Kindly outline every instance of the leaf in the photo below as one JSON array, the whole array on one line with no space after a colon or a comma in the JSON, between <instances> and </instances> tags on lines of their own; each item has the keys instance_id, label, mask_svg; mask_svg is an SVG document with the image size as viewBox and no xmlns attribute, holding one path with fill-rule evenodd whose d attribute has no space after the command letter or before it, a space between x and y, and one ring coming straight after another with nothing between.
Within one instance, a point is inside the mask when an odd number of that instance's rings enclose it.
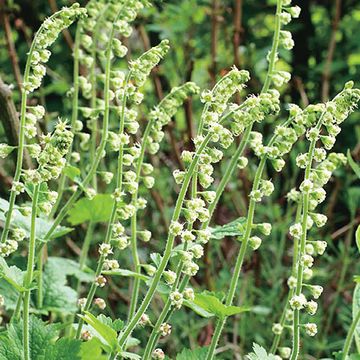
<instances>
[{"instance_id":1,"label":"leaf","mask_svg":"<svg viewBox=\"0 0 360 360\"><path fill-rule=\"evenodd\" d=\"M110 327L116 331L118 332L119 331L123 328L124 324L124 322L120 319L115 319L114 321L109 317L106 316L102 314L101 314L97 316L97 319L101 321L104 324Z\"/></svg>"},{"instance_id":2,"label":"leaf","mask_svg":"<svg viewBox=\"0 0 360 360\"><path fill-rule=\"evenodd\" d=\"M349 187L347 191L347 197L346 197L351 218L355 218L356 213L359 206L360 200L360 187Z\"/></svg>"},{"instance_id":3,"label":"leaf","mask_svg":"<svg viewBox=\"0 0 360 360\"><path fill-rule=\"evenodd\" d=\"M117 335L116 331L109 326L105 324L95 317L95 316L88 312L85 312L84 315L78 315L87 323L103 338L113 351L118 349L119 348L117 340Z\"/></svg>"},{"instance_id":4,"label":"leaf","mask_svg":"<svg viewBox=\"0 0 360 360\"><path fill-rule=\"evenodd\" d=\"M49 347L54 346L54 340L58 334L57 325L50 325L46 324L35 316L30 316L29 324L30 350L30 358L36 360L49 360L45 355L46 349ZM21 321L17 323L12 323L8 325L7 330L0 334L0 359L13 360L21 360L24 358L23 353L22 338L23 340L23 325ZM78 360L73 355L72 359ZM63 358L66 360L71 358Z\"/></svg>"},{"instance_id":5,"label":"leaf","mask_svg":"<svg viewBox=\"0 0 360 360\"><path fill-rule=\"evenodd\" d=\"M196 296L193 302L188 301L198 307L197 308L193 308L195 312L202 316L206 317L210 317L210 314L219 318L222 318L251 310L251 308L249 307L228 306L223 304L217 297L206 292L202 292L204 293L194 295ZM198 308L202 309L200 312Z\"/></svg>"},{"instance_id":6,"label":"leaf","mask_svg":"<svg viewBox=\"0 0 360 360\"><path fill-rule=\"evenodd\" d=\"M90 340L82 343L81 346L80 352L81 360L107 360L108 356L107 355L103 355L102 345L99 339L95 337Z\"/></svg>"},{"instance_id":7,"label":"leaf","mask_svg":"<svg viewBox=\"0 0 360 360\"><path fill-rule=\"evenodd\" d=\"M81 181L80 177L81 173L80 169L70 165L68 165L63 169L63 173L69 178L76 183L81 183Z\"/></svg>"},{"instance_id":8,"label":"leaf","mask_svg":"<svg viewBox=\"0 0 360 360\"><path fill-rule=\"evenodd\" d=\"M360 251L360 224L357 228L355 235L356 242L359 253Z\"/></svg>"},{"instance_id":9,"label":"leaf","mask_svg":"<svg viewBox=\"0 0 360 360\"><path fill-rule=\"evenodd\" d=\"M351 153L349 149L348 148L347 154L347 158L350 166L359 179L360 179L360 168L359 164L356 163L353 159L351 155Z\"/></svg>"},{"instance_id":10,"label":"leaf","mask_svg":"<svg viewBox=\"0 0 360 360\"><path fill-rule=\"evenodd\" d=\"M233 236L231 237L243 235L243 231L242 226L246 221L245 217L241 217L233 221L222 226L214 227L216 228L211 228L211 238L215 239L220 240L227 236Z\"/></svg>"},{"instance_id":11,"label":"leaf","mask_svg":"<svg viewBox=\"0 0 360 360\"><path fill-rule=\"evenodd\" d=\"M210 318L214 316L216 316L212 313L207 311L193 302L188 300L184 300L183 304L188 307L195 312L195 313L204 318Z\"/></svg>"},{"instance_id":12,"label":"leaf","mask_svg":"<svg viewBox=\"0 0 360 360\"><path fill-rule=\"evenodd\" d=\"M11 225L11 229L18 228L24 229L28 237L30 236L31 219L22 215L17 209L14 209L12 217ZM36 236L37 240L44 240L45 236L50 228L51 228L54 222L40 218L36 218ZM65 227L61 226L57 226L56 228L48 240L50 240L64 235L72 231L72 228ZM0 221L5 221L5 217L4 213L8 210L9 204L6 200L0 198Z\"/></svg>"},{"instance_id":13,"label":"leaf","mask_svg":"<svg viewBox=\"0 0 360 360\"><path fill-rule=\"evenodd\" d=\"M176 356L176 360L205 360L208 348L209 347L203 347L192 350L190 349L184 349Z\"/></svg>"},{"instance_id":14,"label":"leaf","mask_svg":"<svg viewBox=\"0 0 360 360\"><path fill-rule=\"evenodd\" d=\"M86 271L80 269L80 267L79 263L73 260L59 257L49 257L47 263L47 264L51 263L51 266L58 268L59 271L65 272L66 275L75 277L82 282L89 282L93 281L95 274L92 270L87 269Z\"/></svg>"},{"instance_id":15,"label":"leaf","mask_svg":"<svg viewBox=\"0 0 360 360\"><path fill-rule=\"evenodd\" d=\"M73 312L77 310L77 292L67 285L67 276L74 276L81 281L92 281L94 277L93 273L86 273L80 270L79 266L76 262L69 259L65 259L56 257L50 257L45 265L43 283L44 299L43 308L50 311L56 311L64 313Z\"/></svg>"},{"instance_id":16,"label":"leaf","mask_svg":"<svg viewBox=\"0 0 360 360\"><path fill-rule=\"evenodd\" d=\"M24 272L20 269L15 266L8 266L4 258L0 257L0 278L2 278L6 281L19 292L26 290L23 286L23 282ZM6 293L5 296L6 298Z\"/></svg>"},{"instance_id":17,"label":"leaf","mask_svg":"<svg viewBox=\"0 0 360 360\"><path fill-rule=\"evenodd\" d=\"M254 352L246 356L246 359L251 360L276 360L276 359L275 355L269 354L267 354L267 352L264 348L259 345L255 343L253 343L253 348Z\"/></svg>"},{"instance_id":18,"label":"leaf","mask_svg":"<svg viewBox=\"0 0 360 360\"><path fill-rule=\"evenodd\" d=\"M137 360L141 360L141 356L137 355L138 354L127 352L120 352L121 357L126 358L124 359Z\"/></svg>"},{"instance_id":19,"label":"leaf","mask_svg":"<svg viewBox=\"0 0 360 360\"><path fill-rule=\"evenodd\" d=\"M356 317L356 316L360 310L360 283L357 283L354 290L352 306L352 316L354 320ZM358 322L358 324L355 331L355 338L357 344L360 340L360 325Z\"/></svg>"},{"instance_id":20,"label":"leaf","mask_svg":"<svg viewBox=\"0 0 360 360\"><path fill-rule=\"evenodd\" d=\"M141 280L146 281L150 278L149 277L140 273L135 272L125 269L116 269L114 270L108 270L101 272L105 275L111 275L127 277L132 277L137 278Z\"/></svg>"},{"instance_id":21,"label":"leaf","mask_svg":"<svg viewBox=\"0 0 360 360\"><path fill-rule=\"evenodd\" d=\"M69 212L68 221L73 225L77 225L89 221L94 223L101 222L107 222L111 215L112 209L114 204L114 200L110 194L98 194L92 199L90 199L85 197L78 200Z\"/></svg>"},{"instance_id":22,"label":"leaf","mask_svg":"<svg viewBox=\"0 0 360 360\"><path fill-rule=\"evenodd\" d=\"M46 193L49 191L47 183L41 183L40 186L39 192L38 203L48 201ZM35 187L35 185L31 183L26 183L25 186L25 190L31 199L33 199L33 195Z\"/></svg>"},{"instance_id":23,"label":"leaf","mask_svg":"<svg viewBox=\"0 0 360 360\"><path fill-rule=\"evenodd\" d=\"M61 338L52 345L47 347L45 355L44 360L81 360L80 349L81 349L82 341L78 340L66 338Z\"/></svg>"},{"instance_id":24,"label":"leaf","mask_svg":"<svg viewBox=\"0 0 360 360\"><path fill-rule=\"evenodd\" d=\"M156 267L159 267L160 263L161 263L162 259L161 255L158 253L151 253L150 256L151 260L152 260Z\"/></svg>"}]
</instances>

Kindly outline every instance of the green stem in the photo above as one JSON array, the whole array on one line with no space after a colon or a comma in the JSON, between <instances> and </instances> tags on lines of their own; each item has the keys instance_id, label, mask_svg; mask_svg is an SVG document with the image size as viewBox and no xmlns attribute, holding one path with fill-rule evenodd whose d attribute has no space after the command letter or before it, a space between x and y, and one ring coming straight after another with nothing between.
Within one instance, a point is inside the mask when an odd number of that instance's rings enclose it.
<instances>
[{"instance_id":1,"label":"green stem","mask_svg":"<svg viewBox=\"0 0 360 360\"><path fill-rule=\"evenodd\" d=\"M42 308L43 304L43 264L44 250L47 248L45 248L39 253L38 258L37 264L38 274L38 279L37 298L37 308L40 309Z\"/></svg>"},{"instance_id":2,"label":"green stem","mask_svg":"<svg viewBox=\"0 0 360 360\"><path fill-rule=\"evenodd\" d=\"M229 306L232 304L235 294L242 266L246 253L253 226L256 203L251 197L249 204L248 214L244 233L232 276L230 286L226 298L225 305ZM218 319L213 336L207 355L206 359L213 359L216 347L226 321L227 317ZM259 189L267 158L265 154L261 159L258 167L256 171L252 189L253 192ZM271 147L277 139L277 135L275 135L269 140L268 146ZM294 120L291 118L284 122L283 126L286 127Z\"/></svg>"},{"instance_id":3,"label":"green stem","mask_svg":"<svg viewBox=\"0 0 360 360\"><path fill-rule=\"evenodd\" d=\"M228 293L224 304L228 306L232 304L233 300L236 290L240 273L245 256L248 244L251 234L256 203L252 198L249 204L248 215L246 224L245 231L235 265ZM208 350L206 360L213 359L216 347L224 326L227 318L226 317L218 319L209 349ZM256 172L254 181L253 186L253 190L257 190L260 185L261 177L266 161L265 155L261 160L258 168Z\"/></svg>"},{"instance_id":4,"label":"green stem","mask_svg":"<svg viewBox=\"0 0 360 360\"><path fill-rule=\"evenodd\" d=\"M23 307L23 338L24 360L30 360L29 328L29 322L30 300L31 292L30 288L33 280L35 253L36 231L36 216L37 206L39 194L39 190L40 186L36 185L34 189L32 204L30 234L28 255L27 266L27 270L25 276L24 282L24 286L26 289L24 296Z\"/></svg>"},{"instance_id":5,"label":"green stem","mask_svg":"<svg viewBox=\"0 0 360 360\"><path fill-rule=\"evenodd\" d=\"M20 180L21 173L23 161L25 142L25 123L27 100L27 93L23 86L21 89L21 104L20 121L19 138L19 142L17 150L17 156L15 173L13 178L13 182L16 182ZM16 195L15 191L11 191L10 196L9 203L9 207L7 212L3 230L1 238L1 243L4 243L7 239L10 228L11 219L16 199ZM43 30L41 26L31 45L27 58L23 80L24 83L28 82L30 73L32 56L35 46L38 34Z\"/></svg>"},{"instance_id":6,"label":"green stem","mask_svg":"<svg viewBox=\"0 0 360 360\"><path fill-rule=\"evenodd\" d=\"M296 277L297 270L298 258L299 242L297 238L295 238L294 241L293 257L293 261L291 275L295 277ZM286 298L286 303L284 304L282 313L280 318L280 322L281 326L284 326L286 319L286 313L289 307L289 302L292 297L294 293L294 289L292 288L291 288L288 293L287 300ZM276 336L275 334L273 341L270 351L271 354L275 354L279 345L281 338L281 334L277 334ZM295 223L298 223L300 220L302 208L300 202L297 207L297 209L295 219Z\"/></svg>"},{"instance_id":7,"label":"green stem","mask_svg":"<svg viewBox=\"0 0 360 360\"><path fill-rule=\"evenodd\" d=\"M170 297L168 297L162 310L151 333L151 334L144 351L143 360L147 360L150 359L152 351L156 344L160 335L160 328L161 324L165 322L170 316L171 306L171 302ZM182 271L184 266L183 260L180 260L177 266L176 275L176 280L172 286L170 292L176 291L179 285L180 280ZM196 197L197 188L193 181L192 186L191 193L192 198ZM193 224L189 223L186 229L191 231ZM188 243L185 243L184 246L183 251L187 251L188 247Z\"/></svg>"},{"instance_id":8,"label":"green stem","mask_svg":"<svg viewBox=\"0 0 360 360\"><path fill-rule=\"evenodd\" d=\"M48 231L44 238L45 242L49 240L56 228L61 222L64 218L69 210L77 199L79 198L83 191L93 178L94 175L103 156L103 153L105 149L108 137L109 125L110 102L109 91L110 87L111 57L111 48L115 30L113 25L110 33L109 40L106 52L105 84L104 85L104 100L105 106L104 111L103 126L100 143L94 161L91 166L87 175L81 184L68 200L62 208L55 219L52 226ZM115 22L116 22L120 15L121 9L116 17Z\"/></svg>"},{"instance_id":9,"label":"green stem","mask_svg":"<svg viewBox=\"0 0 360 360\"><path fill-rule=\"evenodd\" d=\"M70 126L73 130L78 117L79 83L79 56L80 40L80 36L82 27L81 25L81 20L78 24L75 35L74 50L73 54L74 58L73 77L74 81L73 88L72 111ZM63 171L59 180L58 192L58 196L50 214L50 218L53 218L62 200L62 197L66 183L67 178ZM72 143L66 156L66 163L70 163L73 144Z\"/></svg>"},{"instance_id":10,"label":"green stem","mask_svg":"<svg viewBox=\"0 0 360 360\"><path fill-rule=\"evenodd\" d=\"M119 132L121 135L124 131L125 113L125 108L126 104L127 96L126 88L131 76L131 70L127 76L125 83L125 89L124 94L122 100L122 110L120 120ZM116 186L121 190L122 186L123 168L123 144L121 144L119 149L117 173L117 182ZM117 202L114 202L104 242L106 244L110 243L113 227L113 225L116 219L117 206ZM114 25L113 25L111 34L110 38L109 49L107 55L106 78L106 83L105 88L109 89L110 81L111 59L111 43L114 36ZM91 305L94 296L96 291L96 284L94 281L91 285L83 311L88 311ZM99 276L102 272L104 263L106 258L102 255L101 255L98 262L97 268L95 273L95 277ZM79 339L81 335L81 332L84 322L81 318L78 324L76 335L76 338ZM116 23L116 21L120 15L121 11L120 10L114 23ZM108 94L107 96L108 101L109 103Z\"/></svg>"},{"instance_id":11,"label":"green stem","mask_svg":"<svg viewBox=\"0 0 360 360\"><path fill-rule=\"evenodd\" d=\"M137 210L131 218L131 236L130 240L131 244L131 249L133 260L133 266L136 273L140 273L140 262L137 249ZM137 161L136 176L136 182L139 183L143 161L147 144L148 136L153 125L153 118L148 123L145 129L142 142L140 155ZM135 278L133 284L132 294L130 303L128 319L131 319L135 312L137 307L139 292L140 284L140 280L137 278ZM132 203L135 203L138 196L138 189L132 196Z\"/></svg>"},{"instance_id":12,"label":"green stem","mask_svg":"<svg viewBox=\"0 0 360 360\"><path fill-rule=\"evenodd\" d=\"M297 271L297 283L295 293L298 297L301 293L303 284L303 275L304 267L300 260L305 253L305 249L307 236L307 223L309 208L309 193L303 193L301 201L302 211L301 221L302 233L300 240L300 244L298 260ZM294 310L293 333L293 346L291 355L290 360L295 360L298 358L300 345L300 310ZM315 148L318 139L313 139L310 144L309 148L308 159L308 163L305 172L304 180L309 180L311 172ZM325 112L323 112L320 117L316 126L316 130L320 130Z\"/></svg>"},{"instance_id":13,"label":"green stem","mask_svg":"<svg viewBox=\"0 0 360 360\"><path fill-rule=\"evenodd\" d=\"M94 227L95 229L95 223L91 222L89 222L83 245L81 251L79 259L79 264L80 270L83 270L86 264L86 259L87 261L88 254L93 237Z\"/></svg>"},{"instance_id":14,"label":"green stem","mask_svg":"<svg viewBox=\"0 0 360 360\"><path fill-rule=\"evenodd\" d=\"M353 337L354 337L357 326L360 320L360 311L358 311L355 318L354 318L348 333L345 341L342 353L342 360L346 360L352 343Z\"/></svg>"},{"instance_id":15,"label":"green stem","mask_svg":"<svg viewBox=\"0 0 360 360\"><path fill-rule=\"evenodd\" d=\"M20 312L21 312L23 297L21 292L20 295L17 300L15 309L13 314L10 320L10 322L16 322L18 321L20 317Z\"/></svg>"},{"instance_id":16,"label":"green stem","mask_svg":"<svg viewBox=\"0 0 360 360\"><path fill-rule=\"evenodd\" d=\"M160 280L170 258L175 238L173 234L169 233L162 260L147 292L139 308L122 332L119 337L119 343L120 347L123 347L127 339L148 307L153 297ZM188 188L195 169L199 161L200 156L209 142L212 135L208 134L197 150L186 174L179 194L176 203L172 219L172 221L178 221L186 194Z\"/></svg>"}]
</instances>

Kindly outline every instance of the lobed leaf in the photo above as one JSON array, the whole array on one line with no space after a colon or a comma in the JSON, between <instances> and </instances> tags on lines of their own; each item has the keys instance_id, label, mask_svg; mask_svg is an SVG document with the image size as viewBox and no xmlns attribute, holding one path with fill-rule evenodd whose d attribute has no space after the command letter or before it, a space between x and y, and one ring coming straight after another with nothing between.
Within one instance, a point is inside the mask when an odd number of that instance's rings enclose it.
<instances>
[{"instance_id":1,"label":"lobed leaf","mask_svg":"<svg viewBox=\"0 0 360 360\"><path fill-rule=\"evenodd\" d=\"M107 222L110 218L110 217L114 202L110 194L98 194L93 198L91 199L84 197L77 201L69 212L69 215L67 219L72 226L77 225L88 221L94 223L103 222Z\"/></svg>"},{"instance_id":2,"label":"lobed leaf","mask_svg":"<svg viewBox=\"0 0 360 360\"><path fill-rule=\"evenodd\" d=\"M215 227L210 229L211 231L211 238L215 239L220 240L226 237L227 236L241 236L243 233L242 225L246 223L246 219L245 217L241 217L237 219L222 226Z\"/></svg>"},{"instance_id":3,"label":"lobed leaf","mask_svg":"<svg viewBox=\"0 0 360 360\"><path fill-rule=\"evenodd\" d=\"M113 351L118 349L119 348L117 340L117 332L111 327L105 324L90 313L85 311L84 315L78 315L88 324L104 339L111 349Z\"/></svg>"},{"instance_id":4,"label":"lobed leaf","mask_svg":"<svg viewBox=\"0 0 360 360\"><path fill-rule=\"evenodd\" d=\"M214 316L221 318L225 317L230 316L244 312L250 311L251 309L250 307L240 306L228 306L222 303L219 298L207 292L203 292L203 293L195 295L195 299L192 301L185 301L184 304L189 307L199 315L206 318Z\"/></svg>"}]
</instances>

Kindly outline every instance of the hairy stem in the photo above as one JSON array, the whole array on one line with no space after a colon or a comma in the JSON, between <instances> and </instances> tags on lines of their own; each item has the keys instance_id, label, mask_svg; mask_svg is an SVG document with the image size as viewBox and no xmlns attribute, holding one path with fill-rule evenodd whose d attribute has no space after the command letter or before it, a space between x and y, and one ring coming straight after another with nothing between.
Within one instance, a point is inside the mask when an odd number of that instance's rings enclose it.
<instances>
[{"instance_id":1,"label":"hairy stem","mask_svg":"<svg viewBox=\"0 0 360 360\"><path fill-rule=\"evenodd\" d=\"M304 192L302 196L301 203L302 211L301 220L302 234L300 239L298 260L297 271L297 283L295 293L298 297L301 293L303 284L303 277L304 265L300 262L301 258L305 253L305 249L307 237L307 223L309 208L309 192ZM298 358L300 345L300 310L294 310L293 331L293 345L290 360L295 360ZM312 167L315 148L317 142L317 138L311 141L309 148L308 163L305 172L304 180L309 180L311 172ZM320 130L325 112L323 112L320 117L316 126L316 130Z\"/></svg>"},{"instance_id":2,"label":"hairy stem","mask_svg":"<svg viewBox=\"0 0 360 360\"><path fill-rule=\"evenodd\" d=\"M342 360L346 360L348 356L354 335L358 324L360 320L360 311L358 311L358 312L354 318L350 328L346 337L342 353Z\"/></svg>"},{"instance_id":3,"label":"hairy stem","mask_svg":"<svg viewBox=\"0 0 360 360\"><path fill-rule=\"evenodd\" d=\"M79 89L79 58L81 26L81 22L79 22L76 31L74 47L73 54L74 59L73 72L73 77L74 83L73 85L72 112L70 124L72 130L78 117L78 111ZM58 190L58 196L50 214L50 217L53 218L62 200L63 195L66 184L66 176L64 172L60 175ZM70 163L71 155L73 144L71 144L69 151L66 156L67 163Z\"/></svg>"},{"instance_id":4,"label":"hairy stem","mask_svg":"<svg viewBox=\"0 0 360 360\"><path fill-rule=\"evenodd\" d=\"M153 297L160 280L170 258L175 238L173 234L169 233L161 263L160 264L142 303L137 311L131 320L119 336L119 345L123 347L127 339L148 307ZM195 170L200 158L200 156L211 139L211 134L209 133L201 144L196 152L187 172L184 179L180 192L178 196L173 215L172 221L176 221L179 219L186 193Z\"/></svg>"},{"instance_id":5,"label":"hairy stem","mask_svg":"<svg viewBox=\"0 0 360 360\"><path fill-rule=\"evenodd\" d=\"M136 210L134 214L131 218L131 236L130 240L131 244L131 249L133 260L133 266L136 273L140 273L140 262L137 249L137 214ZM145 129L142 142L140 155L137 161L136 177L136 181L138 184L140 177L141 173L141 169L144 157L147 144L148 137L151 129L153 125L153 118L148 123ZM139 293L140 281L138 278L134 278L132 293L131 299L128 318L131 319L135 312L137 306ZM138 189L132 195L132 203L136 203L135 202L138 196Z\"/></svg>"},{"instance_id":6,"label":"hairy stem","mask_svg":"<svg viewBox=\"0 0 360 360\"><path fill-rule=\"evenodd\" d=\"M294 239L293 257L293 261L291 275L295 277L296 277L297 271L298 258L299 246L299 242L297 238ZM286 313L289 307L289 302L294 293L294 289L292 288L288 291L288 295L286 299L286 303L284 304L282 313L280 318L280 322L279 322L281 326L284 326L286 319ZM281 337L282 334L278 334L274 336L273 342L271 346L270 351L271 354L275 354L279 345ZM301 213L302 209L301 204L298 204L296 212L295 221L296 224L300 221Z\"/></svg>"},{"instance_id":7,"label":"hairy stem","mask_svg":"<svg viewBox=\"0 0 360 360\"><path fill-rule=\"evenodd\" d=\"M27 265L27 269L24 281L24 287L26 288L24 296L23 307L23 340L24 360L30 360L29 328L29 321L30 301L31 291L30 289L33 278L34 269L35 255L36 229L36 216L40 185L36 185L34 189L33 197L32 202L31 223L29 245Z\"/></svg>"}]
</instances>

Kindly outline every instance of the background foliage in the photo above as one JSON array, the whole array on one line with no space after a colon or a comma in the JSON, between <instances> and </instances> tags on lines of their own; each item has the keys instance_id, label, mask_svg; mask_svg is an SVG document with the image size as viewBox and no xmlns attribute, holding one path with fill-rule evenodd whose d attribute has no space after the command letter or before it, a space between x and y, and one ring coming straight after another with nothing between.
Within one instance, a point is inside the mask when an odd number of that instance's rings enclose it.
<instances>
[{"instance_id":1,"label":"background foliage","mask_svg":"<svg viewBox=\"0 0 360 360\"><path fill-rule=\"evenodd\" d=\"M273 13L275 1L243 0L170 0L154 2L153 8L145 10L136 22L136 30L130 39L130 58L165 38L169 38L172 48L169 55L153 74L144 106L150 107L172 87L189 80L195 81L202 89L210 86L234 64L250 71L252 77L248 92L259 92L267 66L265 57L270 47L273 28ZM360 3L354 0L294 0L302 9L301 17L292 23L291 28L296 44L291 56L282 53L281 67L293 74L290 85L282 90L286 102L296 102L303 105L326 100L340 90L345 82L352 79L358 87L360 80L360 44L358 37L360 18ZM292 242L286 236L295 209L288 206L285 197L287 191L299 181L294 154L286 171L279 175L267 169L275 184L276 194L258 207L257 222L266 221L276 225L265 246L246 260L237 305L253 306L253 311L236 316L227 323L227 337L221 340L222 359L237 358L250 351L253 341L268 347L272 342L271 323L279 318L286 294L285 280L289 273L291 258L288 253ZM320 328L318 336L303 344L308 359L331 357L333 352L340 349L351 321L351 307L354 284L352 275L360 273L359 259L354 239L354 230L360 221L360 184L349 166L338 170L327 189L329 193L327 205L323 211L330 220L325 228L320 229L320 236L330 244L327 252L316 269L316 279L325 288L315 320ZM141 246L139 256L163 250L163 231L170 218L176 191L171 175L174 169L182 166L180 155L182 149L189 148L189 139L193 137L201 105L197 99L187 103L168 128L158 161L162 163L157 178L156 186L151 191L152 199L141 222L153 232L155 241ZM69 0L1 0L0 5L0 77L3 82L12 86L15 104L19 103L18 85L31 38L44 18L63 5L69 5ZM44 132L52 127L57 116L70 117L71 101L67 94L72 85L72 65L71 48L74 35L73 28L53 47L53 55L48 65L48 74L41 92L41 101L48 111L46 119L40 126ZM234 239L228 238L221 242L212 241L207 247L201 270L194 280L194 286L219 292L226 290L238 244ZM167 342L167 352L170 356L177 349L208 344L213 330L213 326L190 311L185 317L184 310L176 313L172 322L175 333ZM216 212L215 224L223 224L245 214L254 169L250 166L239 172L229 185ZM55 275L59 273L59 261L54 257L46 264L45 271L60 287L56 289L46 282L44 292L48 291L45 307L62 307L68 298L76 296L66 284L68 279L76 284L76 270L71 271L71 260L67 266L68 272L60 279ZM334 151L350 150L355 161L360 159L360 113L355 113L345 124ZM77 259L84 234L83 227L77 227L65 237L51 243L49 251L52 255ZM128 282L122 277L112 279L101 295L108 298L111 304L107 311L126 311ZM13 170L0 161L0 196L6 198ZM0 142L15 142L5 118L1 114ZM120 261L126 268L129 256L125 252ZM76 212L69 219L69 226L76 224ZM92 246L93 262L97 259L96 246ZM101 241L101 231L97 231L94 243ZM23 258L14 259L18 266L24 266ZM303 144L299 142L295 154L303 150ZM219 179L223 169L217 168ZM264 124L263 134L269 135ZM115 168L115 163L106 166ZM155 300L153 308L157 312Z\"/></svg>"}]
</instances>

